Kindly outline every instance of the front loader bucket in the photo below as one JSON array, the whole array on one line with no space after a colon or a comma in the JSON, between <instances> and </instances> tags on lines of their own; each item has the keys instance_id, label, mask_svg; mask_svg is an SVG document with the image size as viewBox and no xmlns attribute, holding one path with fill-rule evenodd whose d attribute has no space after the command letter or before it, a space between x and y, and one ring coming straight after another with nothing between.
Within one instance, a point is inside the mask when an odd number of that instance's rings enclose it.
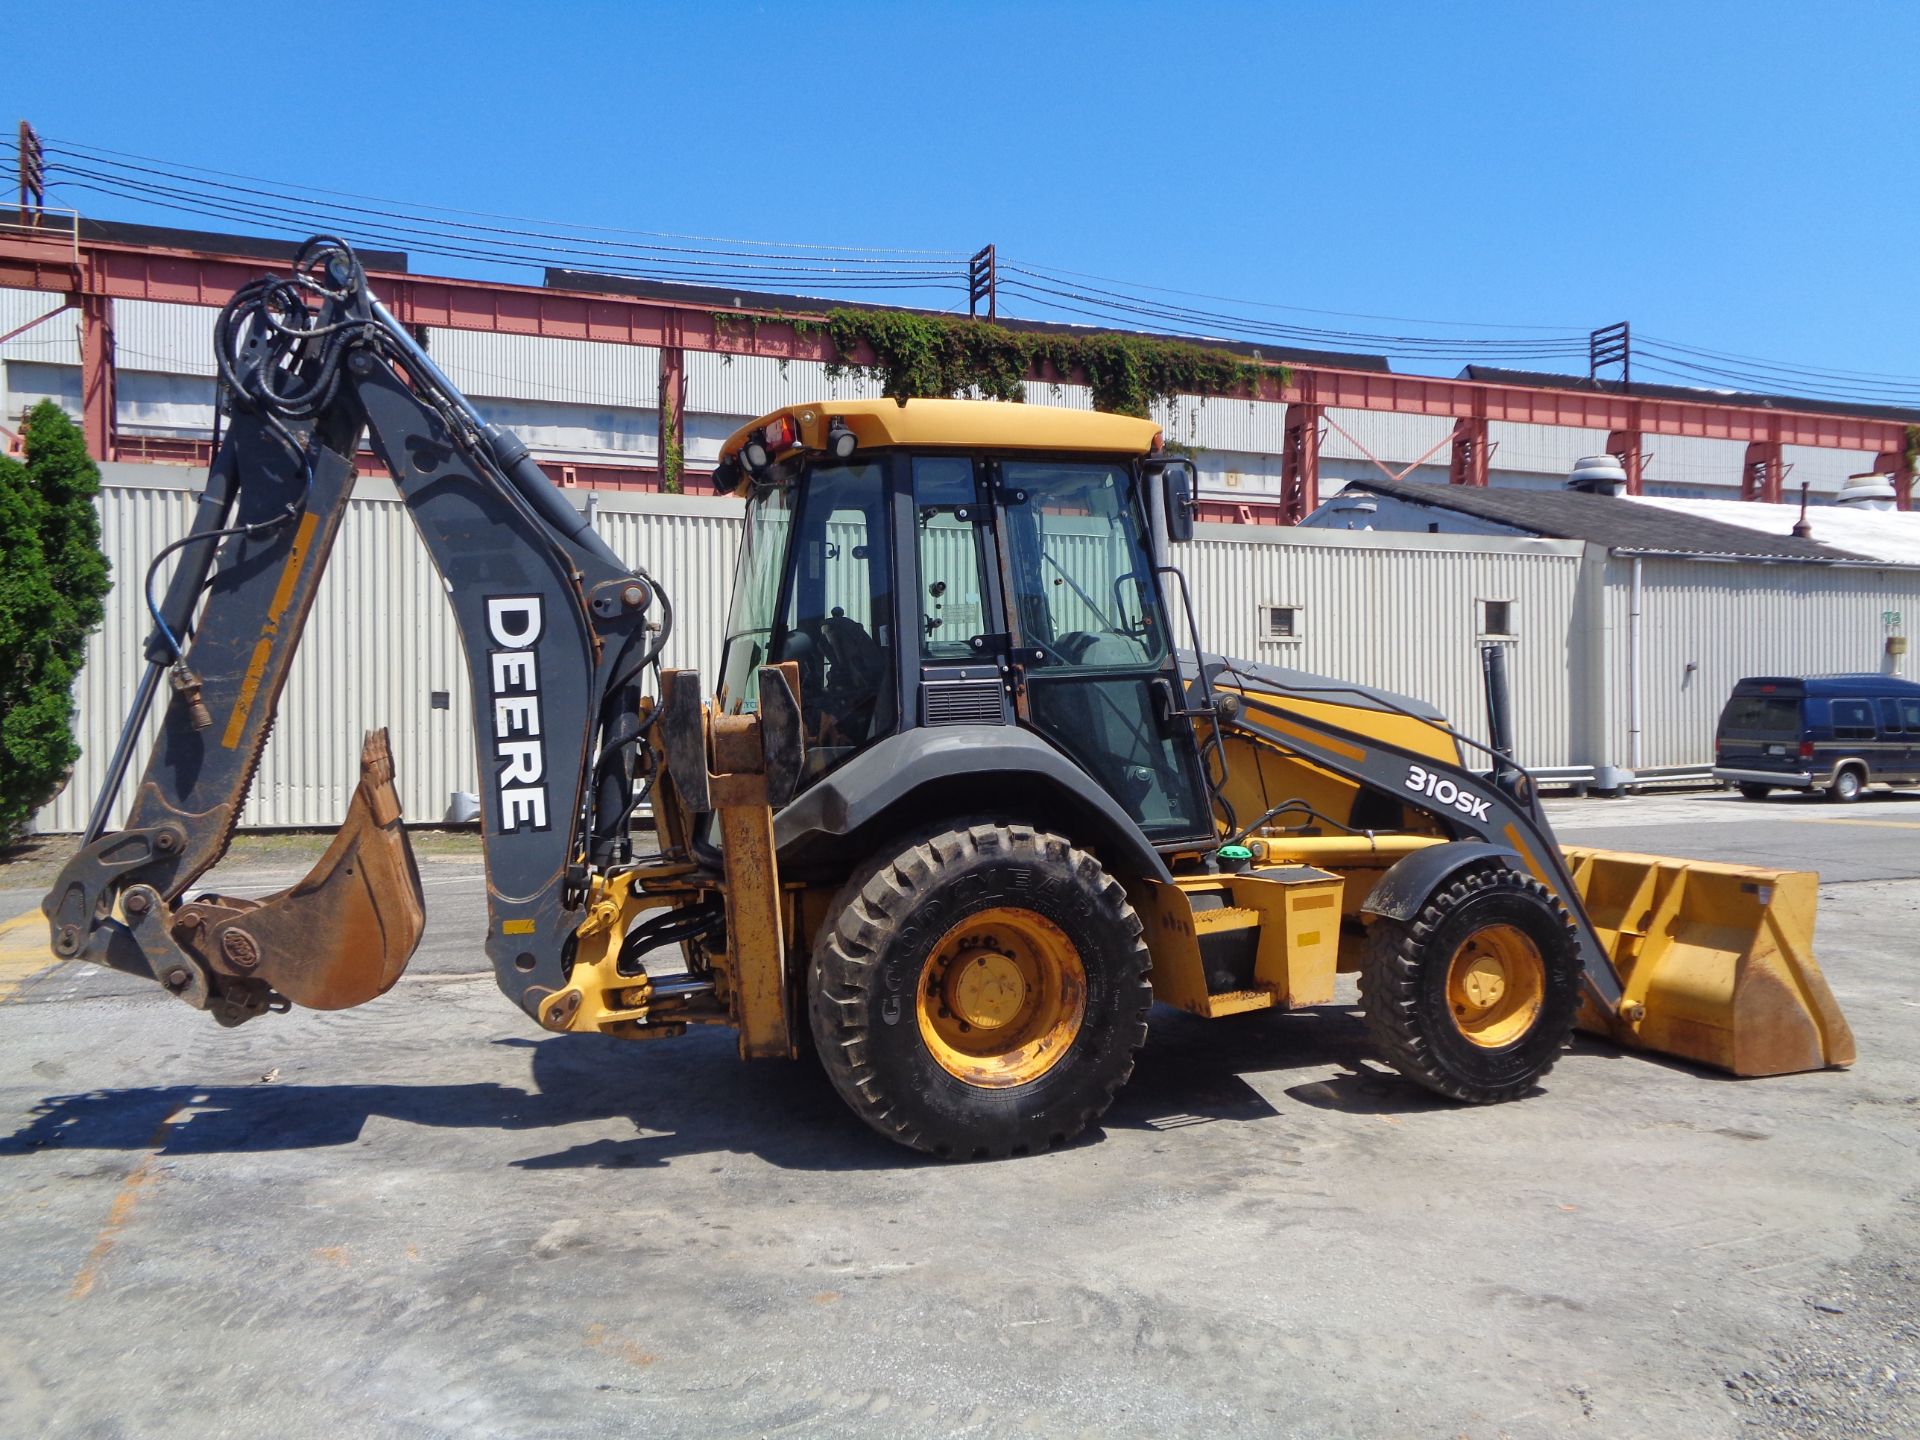
<instances>
[{"instance_id":1,"label":"front loader bucket","mask_svg":"<svg viewBox=\"0 0 1920 1440\"><path fill-rule=\"evenodd\" d=\"M362 749L361 776L345 819L326 852L302 881L260 901L204 893L175 912L172 931L180 943L225 975L262 980L297 1005L325 1010L350 1008L379 996L394 984L406 966L424 930L424 905L419 877L396 797L387 731L368 732Z\"/></svg>"},{"instance_id":2,"label":"front loader bucket","mask_svg":"<svg viewBox=\"0 0 1920 1440\"><path fill-rule=\"evenodd\" d=\"M1810 872L1779 871L1569 846L1564 852L1588 915L1619 976L1625 994L1618 1015L1607 1016L1590 996L1580 1015L1580 1027L1624 1045L1672 1055L1744 1076L1775 1075L1851 1064L1855 1056L1853 1037L1811 952L1818 877Z\"/></svg>"}]
</instances>

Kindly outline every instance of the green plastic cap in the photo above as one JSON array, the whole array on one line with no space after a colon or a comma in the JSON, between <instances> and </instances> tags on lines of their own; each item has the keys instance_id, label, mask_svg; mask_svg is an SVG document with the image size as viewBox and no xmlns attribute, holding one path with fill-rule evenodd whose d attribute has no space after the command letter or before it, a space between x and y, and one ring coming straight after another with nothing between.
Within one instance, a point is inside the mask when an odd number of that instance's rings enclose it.
<instances>
[{"instance_id":1,"label":"green plastic cap","mask_svg":"<svg viewBox=\"0 0 1920 1440\"><path fill-rule=\"evenodd\" d=\"M1252 860L1252 852L1247 846L1235 844L1220 847L1216 853L1219 859L1229 861Z\"/></svg>"}]
</instances>

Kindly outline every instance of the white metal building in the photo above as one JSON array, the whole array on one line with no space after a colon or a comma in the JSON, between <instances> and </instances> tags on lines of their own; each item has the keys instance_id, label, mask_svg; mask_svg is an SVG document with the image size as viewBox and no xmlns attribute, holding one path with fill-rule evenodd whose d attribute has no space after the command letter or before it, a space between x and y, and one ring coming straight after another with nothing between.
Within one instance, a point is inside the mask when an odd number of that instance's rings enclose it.
<instances>
[{"instance_id":1,"label":"white metal building","mask_svg":"<svg viewBox=\"0 0 1920 1440\"><path fill-rule=\"evenodd\" d=\"M1592 772L1607 784L1621 771L1644 777L1701 769L1710 762L1714 721L1735 680L1761 674L1887 673L1914 678L1917 664L1904 643L1920 613L1920 515L1827 506L1809 510L1810 536L1795 536L1796 507L1730 502L1643 500L1595 494L1542 494L1362 481L1321 507L1301 528L1392 542L1481 539L1578 546L1582 578L1565 654L1574 702L1565 761L1523 748L1522 763ZM1522 640L1537 629L1523 602L1481 593L1483 628L1506 630ZM1549 635L1561 624L1557 613L1543 617Z\"/></svg>"},{"instance_id":2,"label":"white metal building","mask_svg":"<svg viewBox=\"0 0 1920 1440\"><path fill-rule=\"evenodd\" d=\"M1478 646L1492 641L1510 652L1521 762L1574 782L1710 764L1713 721L1734 680L1751 673L1894 669L1913 676L1913 658L1886 655L1885 639L1920 613L1920 566L1751 562L1629 552L1578 539L1205 525L1179 558L1192 580L1207 649L1372 683L1435 702L1469 733L1484 739ZM390 725L403 804L414 821L439 821L453 792L477 788L464 664L443 589L389 481L362 479L320 591L243 824L330 827L340 820L355 782L361 732ZM70 787L37 818L43 831L81 829L138 673L147 624L140 584L149 557L186 531L202 472L175 465L105 465L103 540L117 582L76 692L82 758ZM715 675L742 508L734 500L570 491L615 550L671 586L680 620L665 659Z\"/></svg>"}]
</instances>

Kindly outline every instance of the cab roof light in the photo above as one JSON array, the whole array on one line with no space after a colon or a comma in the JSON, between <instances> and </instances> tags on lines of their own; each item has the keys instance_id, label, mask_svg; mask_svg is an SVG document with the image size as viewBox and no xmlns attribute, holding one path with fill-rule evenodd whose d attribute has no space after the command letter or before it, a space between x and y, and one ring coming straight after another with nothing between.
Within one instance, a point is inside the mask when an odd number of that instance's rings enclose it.
<instances>
[{"instance_id":1,"label":"cab roof light","mask_svg":"<svg viewBox=\"0 0 1920 1440\"><path fill-rule=\"evenodd\" d=\"M799 432L791 416L784 414L769 422L747 440L741 449L741 457L747 469L756 473L765 469L778 453L799 443Z\"/></svg>"},{"instance_id":2,"label":"cab roof light","mask_svg":"<svg viewBox=\"0 0 1920 1440\"><path fill-rule=\"evenodd\" d=\"M853 455L857 447L857 438L841 417L834 417L830 422L827 447L832 456L837 459L846 460Z\"/></svg>"}]
</instances>

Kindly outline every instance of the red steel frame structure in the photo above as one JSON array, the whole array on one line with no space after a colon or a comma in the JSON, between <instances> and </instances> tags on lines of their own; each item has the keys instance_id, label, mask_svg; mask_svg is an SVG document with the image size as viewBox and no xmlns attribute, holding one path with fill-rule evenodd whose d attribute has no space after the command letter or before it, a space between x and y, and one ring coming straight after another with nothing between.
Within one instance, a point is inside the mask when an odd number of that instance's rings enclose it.
<instances>
[{"instance_id":1,"label":"red steel frame structure","mask_svg":"<svg viewBox=\"0 0 1920 1440\"><path fill-rule=\"evenodd\" d=\"M1713 399L1676 398L1352 370L1295 363L1261 381L1259 399L1289 405L1281 502L1203 502L1203 517L1281 524L1296 523L1318 505L1320 425L1328 409L1386 411L1454 420L1450 474L1455 483L1485 485L1491 454L1486 427L1497 422L1603 430L1628 471L1630 493L1639 493L1647 435L1678 435L1746 443L1742 498L1779 501L1785 471L1780 448L1793 445L1871 453L1880 472L1894 475L1899 508L1912 508L1914 480L1905 424L1897 420ZM699 301L565 290L411 274L374 272L374 287L402 324L659 347L661 406L661 455L683 438L686 351L826 361L837 357L831 342L815 331L800 332L771 311L752 326L717 323L710 305ZM258 258L89 239L52 228L0 230L0 286L58 293L81 312L85 433L96 458L205 460L205 443L157 442L118 437L114 421L113 305L118 299L218 307L263 269ZM546 464L555 482L660 489L658 467Z\"/></svg>"}]
</instances>

